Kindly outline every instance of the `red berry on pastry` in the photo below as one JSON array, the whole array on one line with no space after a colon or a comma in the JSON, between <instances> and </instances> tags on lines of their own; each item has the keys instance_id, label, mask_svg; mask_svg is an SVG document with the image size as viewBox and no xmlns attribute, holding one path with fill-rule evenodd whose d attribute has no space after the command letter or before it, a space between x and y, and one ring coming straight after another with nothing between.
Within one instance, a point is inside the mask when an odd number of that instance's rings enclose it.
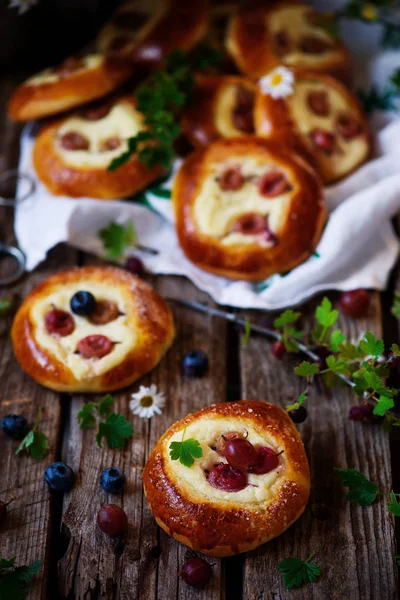
<instances>
[{"instance_id":1,"label":"red berry on pastry","mask_svg":"<svg viewBox=\"0 0 400 600\"><path fill-rule=\"evenodd\" d=\"M224 455L230 465L235 468L246 471L257 461L258 455L256 450L252 444L247 440L243 438L234 438L227 441L224 450Z\"/></svg>"},{"instance_id":2,"label":"red berry on pastry","mask_svg":"<svg viewBox=\"0 0 400 600\"><path fill-rule=\"evenodd\" d=\"M232 228L232 232L236 232L251 235L256 235L261 233L266 230L266 221L265 217L257 213L247 213L239 217L233 225Z\"/></svg>"},{"instance_id":3,"label":"red berry on pastry","mask_svg":"<svg viewBox=\"0 0 400 600\"><path fill-rule=\"evenodd\" d=\"M118 305L114 301L108 300L97 300L94 311L90 315L89 319L91 323L98 325L102 324L106 324L114 320L118 317L119 313Z\"/></svg>"},{"instance_id":4,"label":"red berry on pastry","mask_svg":"<svg viewBox=\"0 0 400 600\"><path fill-rule=\"evenodd\" d=\"M272 171L265 174L260 178L258 186L259 192L262 195L266 197L274 197L289 191L291 187L284 174L278 171Z\"/></svg>"},{"instance_id":5,"label":"red berry on pastry","mask_svg":"<svg viewBox=\"0 0 400 600\"><path fill-rule=\"evenodd\" d=\"M244 179L240 171L239 167L234 168L229 168L223 172L219 179L219 184L222 190L226 191L228 190L235 191L241 188L244 182Z\"/></svg>"},{"instance_id":6,"label":"red berry on pastry","mask_svg":"<svg viewBox=\"0 0 400 600\"><path fill-rule=\"evenodd\" d=\"M53 309L45 315L45 323L46 329L49 334L53 334L58 335L63 337L71 334L74 330L75 326L74 321L72 317L68 312L61 310L57 309Z\"/></svg>"},{"instance_id":7,"label":"red berry on pastry","mask_svg":"<svg viewBox=\"0 0 400 600\"><path fill-rule=\"evenodd\" d=\"M213 467L206 476L209 484L213 487L228 492L239 492L247 486L247 477L244 473L228 464L222 463Z\"/></svg>"},{"instance_id":8,"label":"red berry on pastry","mask_svg":"<svg viewBox=\"0 0 400 600\"><path fill-rule=\"evenodd\" d=\"M98 526L102 532L110 536L117 536L121 534L126 530L128 523L127 516L125 512L119 505L112 504L101 506L97 516L97 522Z\"/></svg>"},{"instance_id":9,"label":"red berry on pastry","mask_svg":"<svg viewBox=\"0 0 400 600\"><path fill-rule=\"evenodd\" d=\"M257 454L258 454L256 462L251 466L250 471L253 473L260 475L268 473L273 470L276 469L279 463L279 458L275 451L271 448L263 446L257 448Z\"/></svg>"},{"instance_id":10,"label":"red berry on pastry","mask_svg":"<svg viewBox=\"0 0 400 600\"><path fill-rule=\"evenodd\" d=\"M122 142L120 138L115 136L116 137L111 137L104 140L101 145L101 151L110 151L114 150L120 146Z\"/></svg>"},{"instance_id":11,"label":"red berry on pastry","mask_svg":"<svg viewBox=\"0 0 400 600\"><path fill-rule=\"evenodd\" d=\"M283 342L281 341L278 341L274 342L271 348L272 353L277 359L281 359L286 353L286 348Z\"/></svg>"},{"instance_id":12,"label":"red berry on pastry","mask_svg":"<svg viewBox=\"0 0 400 600\"><path fill-rule=\"evenodd\" d=\"M184 582L188 585L195 588L201 588L205 587L212 577L212 569L210 564L202 558L196 557L188 560L184 563L183 568L180 575Z\"/></svg>"},{"instance_id":13,"label":"red berry on pastry","mask_svg":"<svg viewBox=\"0 0 400 600\"><path fill-rule=\"evenodd\" d=\"M320 91L316 90L309 93L307 97L307 102L310 109L316 114L320 116L327 116L330 111L330 107L328 99L328 96L326 92L322 90Z\"/></svg>"},{"instance_id":14,"label":"red berry on pastry","mask_svg":"<svg viewBox=\"0 0 400 600\"><path fill-rule=\"evenodd\" d=\"M353 291L344 292L341 296L339 302L339 308L342 313L349 317L358 318L363 316L367 313L370 303L370 298L368 294L365 290L362 289L352 290Z\"/></svg>"},{"instance_id":15,"label":"red berry on pastry","mask_svg":"<svg viewBox=\"0 0 400 600\"><path fill-rule=\"evenodd\" d=\"M78 351L80 355L87 359L96 358L100 359L108 354L112 351L114 345L109 338L103 335L89 335L84 338L79 342L78 347Z\"/></svg>"},{"instance_id":16,"label":"red berry on pastry","mask_svg":"<svg viewBox=\"0 0 400 600\"><path fill-rule=\"evenodd\" d=\"M88 120L93 121L99 120L107 116L111 109L111 103L102 101L99 103L95 103L89 106L82 111L82 116Z\"/></svg>"},{"instance_id":17,"label":"red berry on pastry","mask_svg":"<svg viewBox=\"0 0 400 600\"><path fill-rule=\"evenodd\" d=\"M243 437L241 433L239 432L234 431L232 432L227 432L219 437L216 446L216 452L222 456L226 455L225 454L225 448L228 441L238 438L242 438Z\"/></svg>"},{"instance_id":18,"label":"red berry on pastry","mask_svg":"<svg viewBox=\"0 0 400 600\"><path fill-rule=\"evenodd\" d=\"M316 146L326 154L332 154L335 148L335 136L330 132L324 129L320 128L315 128L310 134L313 141Z\"/></svg>"},{"instance_id":19,"label":"red berry on pastry","mask_svg":"<svg viewBox=\"0 0 400 600\"><path fill-rule=\"evenodd\" d=\"M89 141L86 137L77 132L71 131L60 136L59 141L61 146L66 150L70 150L74 151L81 150L86 150L90 147Z\"/></svg>"},{"instance_id":20,"label":"red berry on pastry","mask_svg":"<svg viewBox=\"0 0 400 600\"><path fill-rule=\"evenodd\" d=\"M346 115L342 115L337 122L337 129L340 135L347 140L351 140L357 137L362 133L363 129L361 125L358 120L350 116Z\"/></svg>"}]
</instances>

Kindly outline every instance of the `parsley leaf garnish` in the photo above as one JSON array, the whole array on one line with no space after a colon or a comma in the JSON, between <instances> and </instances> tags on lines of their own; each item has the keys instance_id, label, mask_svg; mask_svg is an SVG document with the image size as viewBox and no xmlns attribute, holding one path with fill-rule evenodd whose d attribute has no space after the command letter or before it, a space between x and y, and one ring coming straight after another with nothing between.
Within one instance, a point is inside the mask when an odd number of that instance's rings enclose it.
<instances>
[{"instance_id":1,"label":"parsley leaf garnish","mask_svg":"<svg viewBox=\"0 0 400 600\"><path fill-rule=\"evenodd\" d=\"M387 502L387 506L390 513L394 514L394 516L399 517L400 517L400 504L397 498L400 494L396 494L392 491L389 496L390 498L391 499Z\"/></svg>"},{"instance_id":2,"label":"parsley leaf garnish","mask_svg":"<svg viewBox=\"0 0 400 600\"><path fill-rule=\"evenodd\" d=\"M295 367L295 371L296 375L304 377L310 377L318 373L319 372L319 368L317 364L315 363L311 363L307 361L303 361L299 366Z\"/></svg>"},{"instance_id":3,"label":"parsley leaf garnish","mask_svg":"<svg viewBox=\"0 0 400 600\"><path fill-rule=\"evenodd\" d=\"M118 258L122 256L126 247L135 246L137 241L137 237L134 225L132 221L130 221L124 226L115 222L111 222L107 227L99 231L99 236L103 243L104 247L107 252L106 257L110 259Z\"/></svg>"},{"instance_id":4,"label":"parsley leaf garnish","mask_svg":"<svg viewBox=\"0 0 400 600\"><path fill-rule=\"evenodd\" d=\"M378 339L370 332L366 332L363 338L359 343L359 347L365 355L370 355L374 357L380 356L384 351L384 345L383 341Z\"/></svg>"},{"instance_id":5,"label":"parsley leaf garnish","mask_svg":"<svg viewBox=\"0 0 400 600\"><path fill-rule=\"evenodd\" d=\"M43 432L37 431L37 427L41 416L41 409L39 409L38 416L33 428L25 437L21 442L16 452L17 455L21 453L24 449L33 459L43 459L47 453L48 447L48 438Z\"/></svg>"},{"instance_id":6,"label":"parsley leaf garnish","mask_svg":"<svg viewBox=\"0 0 400 600\"><path fill-rule=\"evenodd\" d=\"M89 402L82 407L77 416L81 429L89 429L95 427L98 423L98 431L96 435L96 441L99 447L101 447L102 440L105 436L109 448L123 448L127 440L133 435L134 431L131 424L124 415L112 412L112 407L114 403L114 399L109 393L99 402Z\"/></svg>"},{"instance_id":7,"label":"parsley leaf garnish","mask_svg":"<svg viewBox=\"0 0 400 600\"><path fill-rule=\"evenodd\" d=\"M0 558L0 597L4 600L24 600L25 596L25 589L26 585L41 568L43 563L36 561L27 566L15 567L16 557L9 558L11 559Z\"/></svg>"},{"instance_id":8,"label":"parsley leaf garnish","mask_svg":"<svg viewBox=\"0 0 400 600\"><path fill-rule=\"evenodd\" d=\"M313 563L309 562L313 556L311 556L305 561L295 558L289 558L285 559L279 563L278 568L281 573L283 573L283 583L285 587L290 589L299 587L305 583L315 583L320 573L319 567Z\"/></svg>"},{"instance_id":9,"label":"parsley leaf garnish","mask_svg":"<svg viewBox=\"0 0 400 600\"><path fill-rule=\"evenodd\" d=\"M335 470L338 474L343 485L350 488L350 491L346 494L346 499L363 507L371 505L375 500L379 492L378 486L366 478L362 473L355 469L349 468L345 469L335 468Z\"/></svg>"},{"instance_id":10,"label":"parsley leaf garnish","mask_svg":"<svg viewBox=\"0 0 400 600\"><path fill-rule=\"evenodd\" d=\"M373 410L373 414L379 416L383 416L391 409L395 406L395 404L392 398L389 398L383 395L381 395L376 405Z\"/></svg>"},{"instance_id":11,"label":"parsley leaf garnish","mask_svg":"<svg viewBox=\"0 0 400 600\"><path fill-rule=\"evenodd\" d=\"M199 442L192 438L184 440L186 429L186 427L183 432L182 439L181 441L177 441L171 442L169 447L170 451L170 456L172 460L179 460L181 464L187 467L191 467L194 463L194 458L199 458L203 456L203 451Z\"/></svg>"}]
</instances>

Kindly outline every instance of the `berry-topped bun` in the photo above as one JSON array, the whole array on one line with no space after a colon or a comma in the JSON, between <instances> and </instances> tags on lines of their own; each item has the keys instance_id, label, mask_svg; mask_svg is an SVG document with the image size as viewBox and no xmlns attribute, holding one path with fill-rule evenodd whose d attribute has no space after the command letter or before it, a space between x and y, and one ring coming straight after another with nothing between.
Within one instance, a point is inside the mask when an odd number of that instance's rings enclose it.
<instances>
[{"instance_id":1,"label":"berry-topped bun","mask_svg":"<svg viewBox=\"0 0 400 600\"><path fill-rule=\"evenodd\" d=\"M357 98L339 82L330 76L304 71L294 70L293 92L283 98L275 98L259 90L254 114L257 134L271 138L278 136L285 140L300 139L314 159L313 163L321 173L325 183L331 183L349 174L367 160L371 150L371 141L366 118Z\"/></svg>"},{"instance_id":2,"label":"berry-topped bun","mask_svg":"<svg viewBox=\"0 0 400 600\"><path fill-rule=\"evenodd\" d=\"M163 299L147 284L127 271L111 267L82 267L60 272L41 283L29 294L16 314L12 329L12 338L15 354L22 368L35 380L46 387L60 392L103 392L119 389L132 383L154 368L171 344L174 336L174 326L171 311Z\"/></svg>"},{"instance_id":3,"label":"berry-topped bun","mask_svg":"<svg viewBox=\"0 0 400 600\"><path fill-rule=\"evenodd\" d=\"M109 23L105 25L98 36L97 45L100 52L116 57L124 58L133 63L146 66L157 66L169 53L178 48L189 51L200 39L205 33L207 22L207 0L198 0L192 3L185 0L130 0L120 6Z\"/></svg>"},{"instance_id":4,"label":"berry-topped bun","mask_svg":"<svg viewBox=\"0 0 400 600\"><path fill-rule=\"evenodd\" d=\"M252 82L240 76L203 76L198 78L195 89L193 101L185 113L182 123L183 131L194 146L205 146L220 137L231 137L254 134L254 126L253 111L257 86Z\"/></svg>"},{"instance_id":5,"label":"berry-topped bun","mask_svg":"<svg viewBox=\"0 0 400 600\"><path fill-rule=\"evenodd\" d=\"M239 70L251 78L258 79L280 64L290 67L296 67L330 74L348 84L351 74L348 54L341 42L330 32L329 23L324 15L316 12L299 0L272 0L268 2L247 3L232 19L227 38L227 48Z\"/></svg>"},{"instance_id":6,"label":"berry-topped bun","mask_svg":"<svg viewBox=\"0 0 400 600\"><path fill-rule=\"evenodd\" d=\"M70 57L56 67L50 68L28 79L16 89L8 104L8 113L11 118L18 121L25 121L50 116L68 110L104 96L118 87L128 78L131 72L131 68L119 61L107 59L99 54L92 54L81 58Z\"/></svg>"},{"instance_id":7,"label":"berry-topped bun","mask_svg":"<svg viewBox=\"0 0 400 600\"><path fill-rule=\"evenodd\" d=\"M212 405L187 416L170 427L157 443L146 464L143 474L144 491L152 512L157 522L169 535L197 551L213 556L227 556L251 550L281 534L303 513L310 494L310 476L308 462L300 435L288 415L275 405L259 401L240 401ZM191 466L184 465L177 456L174 446L183 440L193 444L195 439L200 446Z\"/></svg>"},{"instance_id":8,"label":"berry-topped bun","mask_svg":"<svg viewBox=\"0 0 400 600\"><path fill-rule=\"evenodd\" d=\"M144 127L142 114L136 110L133 97L125 96L85 107L78 112L48 125L41 130L34 145L33 156L34 167L40 179L53 194L76 197L87 196L102 199L116 199L130 196L142 189L162 174L162 167L158 166L149 168L139 161L135 153L127 162L113 171L108 170L111 161L127 151L127 139L136 136Z\"/></svg>"},{"instance_id":9,"label":"berry-topped bun","mask_svg":"<svg viewBox=\"0 0 400 600\"><path fill-rule=\"evenodd\" d=\"M326 215L321 183L317 175L298 154L283 144L277 144L267 139L252 137L221 138L207 147L195 151L183 163L174 182L173 195L178 238L185 255L197 266L207 271L233 279L260 280L273 274L287 271L306 259L314 250L320 236Z\"/></svg>"}]
</instances>

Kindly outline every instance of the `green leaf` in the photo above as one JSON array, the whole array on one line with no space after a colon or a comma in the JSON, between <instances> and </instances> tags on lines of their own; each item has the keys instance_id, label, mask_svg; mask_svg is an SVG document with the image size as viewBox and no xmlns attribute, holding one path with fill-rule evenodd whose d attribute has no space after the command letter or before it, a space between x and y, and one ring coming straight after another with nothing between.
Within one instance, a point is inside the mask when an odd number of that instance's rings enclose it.
<instances>
[{"instance_id":1,"label":"green leaf","mask_svg":"<svg viewBox=\"0 0 400 600\"><path fill-rule=\"evenodd\" d=\"M191 467L194 463L194 458L199 458L203 456L203 451L199 442L192 438L185 440L184 439L186 428L183 433L182 440L178 441L171 442L169 448L170 452L170 456L172 460L179 460L181 464L187 467Z\"/></svg>"},{"instance_id":2,"label":"green leaf","mask_svg":"<svg viewBox=\"0 0 400 600\"><path fill-rule=\"evenodd\" d=\"M48 440L47 436L43 433L33 429L28 433L22 441L18 448L16 452L17 455L24 450L29 454L35 459L43 459L47 453L48 447Z\"/></svg>"},{"instance_id":3,"label":"green leaf","mask_svg":"<svg viewBox=\"0 0 400 600\"><path fill-rule=\"evenodd\" d=\"M384 397L386 396L381 395L378 402L375 406L373 410L373 415L383 416L391 409L395 406L395 404L392 398Z\"/></svg>"},{"instance_id":4,"label":"green leaf","mask_svg":"<svg viewBox=\"0 0 400 600\"><path fill-rule=\"evenodd\" d=\"M359 352L357 347L349 341L346 341L339 345L339 359L343 360L347 362L353 361L359 357Z\"/></svg>"},{"instance_id":5,"label":"green leaf","mask_svg":"<svg viewBox=\"0 0 400 600\"><path fill-rule=\"evenodd\" d=\"M98 433L96 436L96 441L99 447L101 447L103 437L105 437L109 448L122 448L125 446L126 442L133 434L133 428L124 415L111 413L105 422L100 422Z\"/></svg>"},{"instance_id":6,"label":"green leaf","mask_svg":"<svg viewBox=\"0 0 400 600\"><path fill-rule=\"evenodd\" d=\"M0 559L0 570L3 569L9 569L14 568L16 560L16 556L13 557L9 559L1 558Z\"/></svg>"},{"instance_id":7,"label":"green leaf","mask_svg":"<svg viewBox=\"0 0 400 600\"><path fill-rule=\"evenodd\" d=\"M329 369L335 373L338 374L346 374L348 373L348 369L347 364L345 361L338 359L337 360L335 356L331 355L326 358L326 363Z\"/></svg>"},{"instance_id":8,"label":"green leaf","mask_svg":"<svg viewBox=\"0 0 400 600\"><path fill-rule=\"evenodd\" d=\"M299 318L300 318L301 314L300 312L294 312L293 310L289 309L290 310L285 310L279 317L275 318L274 323L274 327L279 328L283 327L286 325L295 323Z\"/></svg>"},{"instance_id":9,"label":"green leaf","mask_svg":"<svg viewBox=\"0 0 400 600\"><path fill-rule=\"evenodd\" d=\"M124 226L112 221L107 227L100 230L99 235L100 238L103 242L104 248L107 252L106 257L110 259L118 258L122 256L126 248L136 244L136 234L133 222L131 221Z\"/></svg>"},{"instance_id":10,"label":"green leaf","mask_svg":"<svg viewBox=\"0 0 400 600\"><path fill-rule=\"evenodd\" d=\"M307 396L304 394L300 394L298 399L296 403L286 405L285 409L286 409L287 412L289 412L293 410L297 410L307 399Z\"/></svg>"},{"instance_id":11,"label":"green leaf","mask_svg":"<svg viewBox=\"0 0 400 600\"><path fill-rule=\"evenodd\" d=\"M204 44L199 44L192 52L190 57L192 66L194 70L201 71L214 67L218 67L221 63L223 59L223 53L208 45Z\"/></svg>"},{"instance_id":12,"label":"green leaf","mask_svg":"<svg viewBox=\"0 0 400 600\"><path fill-rule=\"evenodd\" d=\"M1 600L24 600L25 596L25 589L26 585L32 578L42 567L42 563L37 561L28 566L15 567L15 557L9 559L0 559L0 596Z\"/></svg>"},{"instance_id":13,"label":"green leaf","mask_svg":"<svg viewBox=\"0 0 400 600\"><path fill-rule=\"evenodd\" d=\"M13 302L12 297L4 297L0 298L0 318L5 317L9 312L12 306Z\"/></svg>"},{"instance_id":14,"label":"green leaf","mask_svg":"<svg viewBox=\"0 0 400 600\"><path fill-rule=\"evenodd\" d=\"M396 292L395 295L395 297L393 305L391 309L392 314L398 319L400 319L400 292Z\"/></svg>"},{"instance_id":15,"label":"green leaf","mask_svg":"<svg viewBox=\"0 0 400 600\"><path fill-rule=\"evenodd\" d=\"M398 346L399 345L394 343L390 348L391 352L396 356L400 356L400 347Z\"/></svg>"},{"instance_id":16,"label":"green leaf","mask_svg":"<svg viewBox=\"0 0 400 600\"><path fill-rule=\"evenodd\" d=\"M100 417L104 417L108 416L111 412L112 407L114 403L114 397L109 394L107 394L107 395L103 397L99 404L98 408L98 412L100 416Z\"/></svg>"},{"instance_id":17,"label":"green leaf","mask_svg":"<svg viewBox=\"0 0 400 600\"><path fill-rule=\"evenodd\" d=\"M370 332L366 332L363 339L359 342L359 346L363 353L367 355L372 355L370 356L377 357L384 353L384 344L382 340L378 339Z\"/></svg>"},{"instance_id":18,"label":"green leaf","mask_svg":"<svg viewBox=\"0 0 400 600\"><path fill-rule=\"evenodd\" d=\"M81 410L79 411L77 416L79 424L81 429L88 429L93 427L96 423L96 418L93 412L98 409L96 403L92 402L88 402L82 406Z\"/></svg>"},{"instance_id":19,"label":"green leaf","mask_svg":"<svg viewBox=\"0 0 400 600\"><path fill-rule=\"evenodd\" d=\"M32 578L42 567L42 562L36 561L29 564L31 565L18 567L14 570L14 574L18 579L22 581L29 582Z\"/></svg>"},{"instance_id":20,"label":"green leaf","mask_svg":"<svg viewBox=\"0 0 400 600\"><path fill-rule=\"evenodd\" d=\"M390 499L387 503L387 507L390 513L394 514L395 517L400 517L400 504L397 499L397 496L399 496L399 494L395 494L392 490L390 493Z\"/></svg>"},{"instance_id":21,"label":"green leaf","mask_svg":"<svg viewBox=\"0 0 400 600\"><path fill-rule=\"evenodd\" d=\"M330 342L328 349L332 352L337 352L339 351L339 347L344 341L345 343L345 337L342 332L342 331L338 329L336 330L335 330L331 333Z\"/></svg>"},{"instance_id":22,"label":"green leaf","mask_svg":"<svg viewBox=\"0 0 400 600\"><path fill-rule=\"evenodd\" d=\"M335 470L338 474L343 485L350 488L350 490L345 498L351 502L357 503L363 507L371 505L375 500L379 492L378 486L366 478L362 473L355 469L347 468L348 469L335 468Z\"/></svg>"},{"instance_id":23,"label":"green leaf","mask_svg":"<svg viewBox=\"0 0 400 600\"><path fill-rule=\"evenodd\" d=\"M337 310L332 310L332 305L328 298L324 297L321 303L316 310L316 318L319 324L325 327L331 327L335 324L339 314Z\"/></svg>"},{"instance_id":24,"label":"green leaf","mask_svg":"<svg viewBox=\"0 0 400 600\"><path fill-rule=\"evenodd\" d=\"M320 574L320 570L318 566L309 562L310 559L304 561L294 558L286 558L278 564L278 568L281 573L283 573L283 583L285 587L290 589L299 587L305 583L315 583Z\"/></svg>"},{"instance_id":25,"label":"green leaf","mask_svg":"<svg viewBox=\"0 0 400 600\"><path fill-rule=\"evenodd\" d=\"M250 338L251 332L251 323L246 319L244 324L245 330L244 334L242 338L242 345L245 346L248 344Z\"/></svg>"},{"instance_id":26,"label":"green leaf","mask_svg":"<svg viewBox=\"0 0 400 600\"><path fill-rule=\"evenodd\" d=\"M295 374L299 376L306 377L310 377L318 373L319 372L319 368L317 364L315 363L311 363L307 361L303 361L299 366L295 367Z\"/></svg>"}]
</instances>

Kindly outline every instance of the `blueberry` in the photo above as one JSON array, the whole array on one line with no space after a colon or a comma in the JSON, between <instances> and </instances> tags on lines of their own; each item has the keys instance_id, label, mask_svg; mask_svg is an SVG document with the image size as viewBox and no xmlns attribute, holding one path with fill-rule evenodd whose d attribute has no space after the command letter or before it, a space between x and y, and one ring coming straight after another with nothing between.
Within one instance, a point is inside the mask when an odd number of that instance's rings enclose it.
<instances>
[{"instance_id":1,"label":"blueberry","mask_svg":"<svg viewBox=\"0 0 400 600\"><path fill-rule=\"evenodd\" d=\"M115 467L105 469L100 476L100 484L103 489L107 492L112 493L116 493L120 492L123 487L125 483L125 475L120 469Z\"/></svg>"},{"instance_id":2,"label":"blueberry","mask_svg":"<svg viewBox=\"0 0 400 600\"><path fill-rule=\"evenodd\" d=\"M75 481L75 476L73 470L69 466L62 462L55 462L50 465L46 468L45 475L45 481L53 491L58 492L66 492L70 490L74 487Z\"/></svg>"},{"instance_id":3,"label":"blueberry","mask_svg":"<svg viewBox=\"0 0 400 600\"><path fill-rule=\"evenodd\" d=\"M94 312L96 305L96 300L94 296L90 292L84 291L79 291L75 293L70 302L70 306L73 313L82 316L88 316Z\"/></svg>"},{"instance_id":4,"label":"blueberry","mask_svg":"<svg viewBox=\"0 0 400 600\"><path fill-rule=\"evenodd\" d=\"M4 416L1 423L1 427L5 434L12 438L16 440L21 440L28 434L29 428L27 421L22 415L11 414Z\"/></svg>"},{"instance_id":5,"label":"blueberry","mask_svg":"<svg viewBox=\"0 0 400 600\"><path fill-rule=\"evenodd\" d=\"M308 414L307 409L303 406L301 406L297 409L292 410L288 413L294 423L300 423L304 422L307 418Z\"/></svg>"},{"instance_id":6,"label":"blueberry","mask_svg":"<svg viewBox=\"0 0 400 600\"><path fill-rule=\"evenodd\" d=\"M186 354L183 360L182 365L183 370L186 375L192 377L201 377L207 372L209 364L207 355L203 352L199 350L193 350Z\"/></svg>"}]
</instances>

